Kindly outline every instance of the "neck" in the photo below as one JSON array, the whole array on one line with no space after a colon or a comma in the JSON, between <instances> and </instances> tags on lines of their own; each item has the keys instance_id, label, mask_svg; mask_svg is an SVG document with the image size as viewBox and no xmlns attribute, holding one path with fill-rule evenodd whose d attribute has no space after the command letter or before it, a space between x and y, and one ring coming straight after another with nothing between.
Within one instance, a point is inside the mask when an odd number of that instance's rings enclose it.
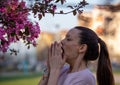
<instances>
[{"instance_id":1,"label":"neck","mask_svg":"<svg viewBox=\"0 0 120 85\"><path fill-rule=\"evenodd\" d=\"M72 62L68 63L70 64L70 71L68 72L72 73L70 72L75 72L83 70L87 68L87 62L83 60L79 61L79 60L74 61L73 59ZM78 61L78 62L77 63L77 61Z\"/></svg>"},{"instance_id":2,"label":"neck","mask_svg":"<svg viewBox=\"0 0 120 85\"><path fill-rule=\"evenodd\" d=\"M80 65L76 65L70 66L71 72L75 72L83 70L87 68L86 63L87 62L82 61Z\"/></svg>"}]
</instances>

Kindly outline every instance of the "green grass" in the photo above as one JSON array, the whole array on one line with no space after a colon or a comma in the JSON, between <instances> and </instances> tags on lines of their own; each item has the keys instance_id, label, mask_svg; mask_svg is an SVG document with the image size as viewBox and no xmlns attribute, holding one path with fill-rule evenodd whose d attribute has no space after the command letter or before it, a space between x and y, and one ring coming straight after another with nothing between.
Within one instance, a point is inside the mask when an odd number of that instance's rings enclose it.
<instances>
[{"instance_id":1,"label":"green grass","mask_svg":"<svg viewBox=\"0 0 120 85\"><path fill-rule=\"evenodd\" d=\"M9 76L5 75L7 76L0 76L0 85L37 85L40 79L41 75L41 73L29 73L25 75L22 73L18 73L17 75Z\"/></svg>"},{"instance_id":2,"label":"green grass","mask_svg":"<svg viewBox=\"0 0 120 85\"><path fill-rule=\"evenodd\" d=\"M40 77L35 77L33 78L21 79L8 81L0 82L0 85L38 85L38 83L40 79ZM120 84L114 84L116 85L120 85Z\"/></svg>"},{"instance_id":3,"label":"green grass","mask_svg":"<svg viewBox=\"0 0 120 85\"><path fill-rule=\"evenodd\" d=\"M29 78L25 79L27 78L14 80L8 81L0 82L0 85L37 85L40 79L40 77L36 77L32 78Z\"/></svg>"},{"instance_id":4,"label":"green grass","mask_svg":"<svg viewBox=\"0 0 120 85\"><path fill-rule=\"evenodd\" d=\"M20 74L13 76L0 76L0 85L38 85L38 83L40 79L41 75L41 73L31 73L27 75L21 74ZM114 85L120 85L120 84L115 83L117 84ZM118 72L117 73L118 75Z\"/></svg>"},{"instance_id":5,"label":"green grass","mask_svg":"<svg viewBox=\"0 0 120 85\"><path fill-rule=\"evenodd\" d=\"M0 76L0 82L7 81L15 80L22 79L26 79L30 78L39 77L43 74L39 73L29 73L25 75L26 74L20 73L15 74L17 75L7 76L9 75Z\"/></svg>"}]
</instances>

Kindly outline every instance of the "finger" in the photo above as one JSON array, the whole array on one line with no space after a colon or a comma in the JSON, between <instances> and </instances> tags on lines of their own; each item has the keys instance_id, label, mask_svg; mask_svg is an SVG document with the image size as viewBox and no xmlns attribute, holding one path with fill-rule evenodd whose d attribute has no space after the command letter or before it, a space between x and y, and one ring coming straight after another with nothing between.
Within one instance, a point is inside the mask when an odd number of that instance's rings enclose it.
<instances>
[{"instance_id":1,"label":"finger","mask_svg":"<svg viewBox=\"0 0 120 85\"><path fill-rule=\"evenodd\" d=\"M60 45L61 54L63 52L62 48L62 44L60 42L59 46Z\"/></svg>"},{"instance_id":2,"label":"finger","mask_svg":"<svg viewBox=\"0 0 120 85\"><path fill-rule=\"evenodd\" d=\"M58 51L61 56L62 54L62 47L60 43L58 45Z\"/></svg>"},{"instance_id":3,"label":"finger","mask_svg":"<svg viewBox=\"0 0 120 85\"><path fill-rule=\"evenodd\" d=\"M56 41L56 51L55 49L56 55L59 55L59 45Z\"/></svg>"},{"instance_id":4,"label":"finger","mask_svg":"<svg viewBox=\"0 0 120 85\"><path fill-rule=\"evenodd\" d=\"M49 47L48 51L48 55L47 62L48 69L49 67L49 63L51 54L50 49Z\"/></svg>"},{"instance_id":5,"label":"finger","mask_svg":"<svg viewBox=\"0 0 120 85\"><path fill-rule=\"evenodd\" d=\"M51 55L51 45L48 49L48 59Z\"/></svg>"},{"instance_id":6,"label":"finger","mask_svg":"<svg viewBox=\"0 0 120 85\"><path fill-rule=\"evenodd\" d=\"M54 55L54 42L51 46L51 57L55 56Z\"/></svg>"},{"instance_id":7,"label":"finger","mask_svg":"<svg viewBox=\"0 0 120 85\"><path fill-rule=\"evenodd\" d=\"M50 70L50 60L52 55L51 53L51 46L49 47L49 49L48 49L48 59L47 59L47 66L49 71ZM52 45L52 44L51 44Z\"/></svg>"},{"instance_id":8,"label":"finger","mask_svg":"<svg viewBox=\"0 0 120 85\"><path fill-rule=\"evenodd\" d=\"M53 49L54 47L54 52L53 52L55 56L57 52L57 42L55 40L54 45Z\"/></svg>"},{"instance_id":9,"label":"finger","mask_svg":"<svg viewBox=\"0 0 120 85\"><path fill-rule=\"evenodd\" d=\"M59 43L56 42L55 49L55 53L56 55L60 55L60 48Z\"/></svg>"}]
</instances>

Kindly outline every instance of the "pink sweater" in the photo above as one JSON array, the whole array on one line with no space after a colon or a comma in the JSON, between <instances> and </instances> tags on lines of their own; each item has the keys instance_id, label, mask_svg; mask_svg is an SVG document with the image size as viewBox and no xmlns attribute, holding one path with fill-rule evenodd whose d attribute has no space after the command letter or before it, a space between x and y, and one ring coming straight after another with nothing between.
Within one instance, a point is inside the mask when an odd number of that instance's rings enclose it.
<instances>
[{"instance_id":1,"label":"pink sweater","mask_svg":"<svg viewBox=\"0 0 120 85\"><path fill-rule=\"evenodd\" d=\"M96 85L96 81L95 78L92 73L88 68L81 71L76 72L72 73L67 73L69 69L69 66L64 66L64 67L61 72L60 77L59 75L58 85Z\"/></svg>"}]
</instances>

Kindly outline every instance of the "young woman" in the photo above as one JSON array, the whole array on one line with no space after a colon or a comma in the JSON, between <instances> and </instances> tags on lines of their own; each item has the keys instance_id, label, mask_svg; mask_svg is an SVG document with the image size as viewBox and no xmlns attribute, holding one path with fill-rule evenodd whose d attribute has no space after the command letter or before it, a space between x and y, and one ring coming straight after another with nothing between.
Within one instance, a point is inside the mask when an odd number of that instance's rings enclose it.
<instances>
[{"instance_id":1,"label":"young woman","mask_svg":"<svg viewBox=\"0 0 120 85\"><path fill-rule=\"evenodd\" d=\"M39 85L96 85L96 83L99 85L115 85L112 71L111 63L110 61L108 51L105 42L97 36L95 32L88 28L79 26L77 27L75 27L69 31L64 39L59 43L56 42L52 44L49 50L48 61L48 74L44 75L43 76L43 77L39 83ZM95 79L95 78L91 72L87 67L88 61L92 61L95 60L98 59L97 74L96 73L97 79L97 83ZM64 64L67 63L69 64L69 66Z\"/></svg>"}]
</instances>

